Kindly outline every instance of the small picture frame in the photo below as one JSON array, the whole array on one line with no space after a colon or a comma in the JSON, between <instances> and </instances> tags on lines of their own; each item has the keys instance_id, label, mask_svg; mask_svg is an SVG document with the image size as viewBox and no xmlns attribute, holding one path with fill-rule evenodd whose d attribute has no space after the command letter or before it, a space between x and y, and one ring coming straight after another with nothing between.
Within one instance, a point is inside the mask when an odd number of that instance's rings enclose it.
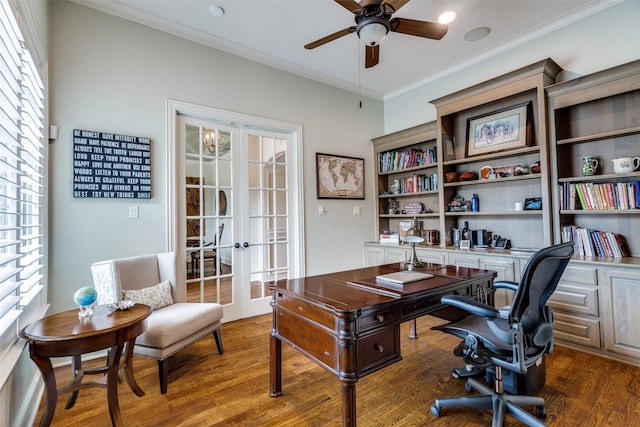
<instances>
[{"instance_id":1,"label":"small picture frame","mask_svg":"<svg viewBox=\"0 0 640 427\"><path fill-rule=\"evenodd\" d=\"M467 137L466 156L468 157L525 147L531 144L531 120L532 114L531 101L491 113L467 119Z\"/></svg>"},{"instance_id":2,"label":"small picture frame","mask_svg":"<svg viewBox=\"0 0 640 427\"><path fill-rule=\"evenodd\" d=\"M469 250L471 247L471 241L469 240L461 240L460 243L460 249L463 250Z\"/></svg>"},{"instance_id":3,"label":"small picture frame","mask_svg":"<svg viewBox=\"0 0 640 427\"><path fill-rule=\"evenodd\" d=\"M536 210L542 210L542 200L539 196L534 198L526 198L525 201L524 206L524 210L529 210L527 211Z\"/></svg>"}]
</instances>

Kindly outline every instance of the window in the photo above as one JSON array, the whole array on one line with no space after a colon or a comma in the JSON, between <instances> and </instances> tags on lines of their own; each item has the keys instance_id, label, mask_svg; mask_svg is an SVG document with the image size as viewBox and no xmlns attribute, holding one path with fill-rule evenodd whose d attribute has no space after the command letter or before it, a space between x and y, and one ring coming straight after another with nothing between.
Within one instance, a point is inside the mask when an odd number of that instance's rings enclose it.
<instances>
[{"instance_id":1,"label":"window","mask_svg":"<svg viewBox=\"0 0 640 427\"><path fill-rule=\"evenodd\" d=\"M19 328L27 322L24 312L32 312L42 304L45 275L45 220L46 216L44 195L45 187L44 87L33 60L25 44L13 13L7 1L1 0L0 5L0 361L9 353L17 339Z\"/></svg>"}]
</instances>

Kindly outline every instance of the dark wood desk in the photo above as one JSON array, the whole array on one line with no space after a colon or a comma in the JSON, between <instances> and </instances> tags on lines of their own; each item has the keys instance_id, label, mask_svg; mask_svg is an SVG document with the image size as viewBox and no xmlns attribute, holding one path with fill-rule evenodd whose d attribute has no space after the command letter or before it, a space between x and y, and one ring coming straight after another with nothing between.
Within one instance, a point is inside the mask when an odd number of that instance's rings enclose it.
<instances>
[{"instance_id":1,"label":"dark wood desk","mask_svg":"<svg viewBox=\"0 0 640 427\"><path fill-rule=\"evenodd\" d=\"M427 263L421 270L434 274L433 278L396 287L382 286L376 283L376 276L401 270L401 264L387 265L277 282L272 286L273 326L270 342L270 396L282 396L281 371L281 342L286 342L337 376L341 382L342 416L344 426L356 426L356 383L359 378L381 369L402 359L400 349L400 323L428 314L448 319L459 317L462 313L451 307L445 307L439 302L442 295L455 294L474 296L484 294L491 298L492 283L496 275L494 271L463 268Z\"/></svg>"},{"instance_id":2,"label":"dark wood desk","mask_svg":"<svg viewBox=\"0 0 640 427\"><path fill-rule=\"evenodd\" d=\"M40 421L40 427L49 426L54 415L58 394L70 392L66 409L70 409L75 403L79 389L94 386L107 388L108 403L112 426L123 426L117 395L118 373L119 369L124 369L127 382L136 395L143 397L144 393L135 380L132 363L133 349L136 337L146 330L146 318L151 314L151 307L141 304L137 304L130 310L111 312L106 305L95 306L93 316L79 319L77 309L51 315L28 325L20 332L20 336L29 341L30 356L41 372L44 380L46 405L44 413ZM72 356L72 367L73 379L70 384L57 389L51 357ZM82 371L81 354L108 349L107 365L101 368ZM101 380L81 382L85 374L89 375L98 374L104 375ZM125 361L120 362L122 351L126 347Z\"/></svg>"}]
</instances>

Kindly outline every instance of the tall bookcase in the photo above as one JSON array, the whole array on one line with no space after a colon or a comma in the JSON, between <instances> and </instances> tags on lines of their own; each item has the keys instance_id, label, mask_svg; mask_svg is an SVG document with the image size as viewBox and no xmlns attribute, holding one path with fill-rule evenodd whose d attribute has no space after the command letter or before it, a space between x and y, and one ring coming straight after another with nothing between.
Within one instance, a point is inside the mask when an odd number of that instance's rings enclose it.
<instances>
[{"instance_id":1,"label":"tall bookcase","mask_svg":"<svg viewBox=\"0 0 640 427\"><path fill-rule=\"evenodd\" d=\"M459 176L466 172L473 172L477 176L473 180L442 183L439 198L441 232L448 236L452 228L460 228L467 220L471 229L483 229L511 240L512 247L527 248L539 248L549 245L552 240L552 233L549 158L547 134L547 105L544 87L553 83L561 69L552 59L546 59L489 81L432 101L437 110L437 128L438 150L444 153L447 148L447 140L453 139L453 154L442 161L439 167L439 174L443 177L454 172ZM471 140L469 133L470 124L485 120L490 121L502 112L516 111L515 107L527 105L529 116L525 127L522 116L519 123L530 136L527 144L503 149L501 144L497 144L478 155L469 155ZM446 206L456 197L471 200L473 194L478 194L481 208L476 212L450 212ZM540 199L541 210L515 210L515 202L523 202L527 199ZM529 169L535 162L540 164L540 173L511 174L517 164ZM487 170L499 171L487 179ZM448 240L440 245L450 244Z\"/></svg>"},{"instance_id":2,"label":"tall bookcase","mask_svg":"<svg viewBox=\"0 0 640 427\"><path fill-rule=\"evenodd\" d=\"M440 161L437 145L436 126L434 121L392 134L373 139L374 149L374 158L377 162L377 177L376 188L378 196L378 229L381 234L387 229L398 233L401 221L410 221L415 217L422 221L423 229L438 229L440 209L439 204L439 177L438 172ZM409 203L421 203L424 207L424 212L415 214L403 213ZM396 211L390 213L390 208Z\"/></svg>"},{"instance_id":3,"label":"tall bookcase","mask_svg":"<svg viewBox=\"0 0 640 427\"><path fill-rule=\"evenodd\" d=\"M640 257L640 209L621 209L619 205L612 208L607 205L585 210L580 206L567 205L563 189L583 184L600 186L604 188L621 187L640 182L640 171L616 174L611 159L640 156L640 60L627 64L568 81L549 86L547 90L549 102L549 117L552 163L553 196L554 242L561 242L563 226L575 225L584 228L619 234L623 236L629 253L635 257ZM583 157L595 157L599 163L595 175L585 177L582 172Z\"/></svg>"}]
</instances>

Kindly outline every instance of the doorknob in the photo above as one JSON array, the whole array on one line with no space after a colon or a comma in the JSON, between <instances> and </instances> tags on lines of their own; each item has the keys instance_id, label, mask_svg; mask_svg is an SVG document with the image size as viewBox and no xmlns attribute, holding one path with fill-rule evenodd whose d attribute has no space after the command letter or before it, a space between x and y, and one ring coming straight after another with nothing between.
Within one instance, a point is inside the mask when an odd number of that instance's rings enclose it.
<instances>
[{"instance_id":1,"label":"doorknob","mask_svg":"<svg viewBox=\"0 0 640 427\"><path fill-rule=\"evenodd\" d=\"M244 249L245 248L249 247L249 243L248 242L244 242L243 245Z\"/></svg>"},{"instance_id":2,"label":"doorknob","mask_svg":"<svg viewBox=\"0 0 640 427\"><path fill-rule=\"evenodd\" d=\"M234 246L236 249L240 248L240 243L236 242L234 245Z\"/></svg>"},{"instance_id":3,"label":"doorknob","mask_svg":"<svg viewBox=\"0 0 640 427\"><path fill-rule=\"evenodd\" d=\"M242 245L242 247L247 248L251 245L247 242L244 242ZM239 242L236 242L234 245L234 247L238 249L241 246Z\"/></svg>"}]
</instances>

